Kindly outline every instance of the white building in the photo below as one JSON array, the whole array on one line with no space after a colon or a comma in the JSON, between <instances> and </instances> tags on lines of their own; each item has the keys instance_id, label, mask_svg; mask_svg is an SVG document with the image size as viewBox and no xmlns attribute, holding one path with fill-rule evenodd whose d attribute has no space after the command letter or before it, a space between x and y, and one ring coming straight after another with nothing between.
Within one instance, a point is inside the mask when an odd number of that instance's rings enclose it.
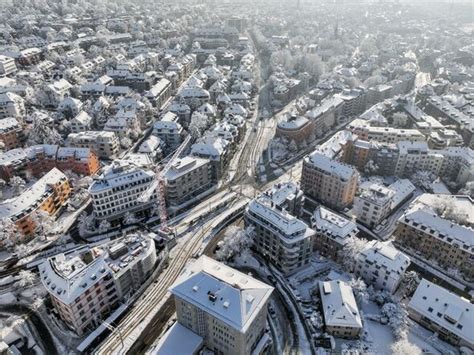
<instances>
[{"instance_id":1,"label":"white building","mask_svg":"<svg viewBox=\"0 0 474 355\"><path fill-rule=\"evenodd\" d=\"M26 113L24 102L24 99L20 96L10 92L5 92L7 93L0 94L0 119L8 117L23 117Z\"/></svg>"},{"instance_id":2,"label":"white building","mask_svg":"<svg viewBox=\"0 0 474 355\"><path fill-rule=\"evenodd\" d=\"M284 208L277 205L271 196L264 193L249 203L246 209L244 217L246 226L250 226L254 227L254 246L259 253L268 259L281 270L286 274L291 274L309 263L312 251L312 243L315 233L306 223L287 212Z\"/></svg>"},{"instance_id":3,"label":"white building","mask_svg":"<svg viewBox=\"0 0 474 355\"><path fill-rule=\"evenodd\" d=\"M196 157L186 156L186 157L175 160L165 175L166 181L166 191L168 204L172 206L177 206L192 202L211 188L213 184L211 166L209 160Z\"/></svg>"},{"instance_id":4,"label":"white building","mask_svg":"<svg viewBox=\"0 0 474 355\"><path fill-rule=\"evenodd\" d=\"M266 329L267 304L273 288L245 274L203 255L186 269L170 289L175 298L177 317L178 323L192 331L204 339L204 345L216 354L227 354L238 355L259 354L269 338Z\"/></svg>"},{"instance_id":5,"label":"white building","mask_svg":"<svg viewBox=\"0 0 474 355\"><path fill-rule=\"evenodd\" d=\"M109 159L113 159L118 155L119 149L119 141L117 137L114 132L98 131L85 131L78 133L72 133L68 135L67 141L70 146L76 147L89 148L93 150L100 158Z\"/></svg>"},{"instance_id":6,"label":"white building","mask_svg":"<svg viewBox=\"0 0 474 355\"><path fill-rule=\"evenodd\" d=\"M82 111L70 120L70 124L71 132L73 133L77 133L86 131L90 130L90 129L92 125L92 119L87 112L83 111Z\"/></svg>"},{"instance_id":7,"label":"white building","mask_svg":"<svg viewBox=\"0 0 474 355\"><path fill-rule=\"evenodd\" d=\"M379 242L374 240L367 243L363 250L356 256L355 267L355 274L363 279L368 285L372 285L376 289L385 290L393 294L397 288L410 264L410 258L392 246L386 243Z\"/></svg>"},{"instance_id":8,"label":"white building","mask_svg":"<svg viewBox=\"0 0 474 355\"><path fill-rule=\"evenodd\" d=\"M178 119L177 115L169 111L170 112L165 113L161 120L154 123L153 128L152 134L156 136L162 140L170 150L177 147L181 144L184 132L182 126L178 123Z\"/></svg>"},{"instance_id":9,"label":"white building","mask_svg":"<svg viewBox=\"0 0 474 355\"><path fill-rule=\"evenodd\" d=\"M89 188L89 192L92 198L94 214L99 221L104 220L114 221L120 219L127 213L140 213L148 211L157 203L157 195L156 191L152 194L150 199L145 202L138 201L154 179L155 175L154 171L144 170L126 162L116 160L110 165L104 168L102 174L96 178Z\"/></svg>"},{"instance_id":10,"label":"white building","mask_svg":"<svg viewBox=\"0 0 474 355\"><path fill-rule=\"evenodd\" d=\"M410 317L429 329L437 333L438 337L443 340L453 344L459 347L467 347L474 351L474 305L466 299L455 294L435 284L423 279L416 290L408 305L408 310Z\"/></svg>"},{"instance_id":11,"label":"white building","mask_svg":"<svg viewBox=\"0 0 474 355\"><path fill-rule=\"evenodd\" d=\"M152 238L143 235L133 234L98 247L82 249L54 256L39 265L40 278L49 295L56 310L67 326L81 336L97 327L105 316L119 306L120 302L137 291L151 274L154 268L157 258L154 242Z\"/></svg>"},{"instance_id":12,"label":"white building","mask_svg":"<svg viewBox=\"0 0 474 355\"><path fill-rule=\"evenodd\" d=\"M380 184L370 182L367 184L361 184L358 192L354 200L354 206L353 210L358 220L369 227L373 227L377 225L388 216L391 210L394 192L390 189Z\"/></svg>"},{"instance_id":13,"label":"white building","mask_svg":"<svg viewBox=\"0 0 474 355\"><path fill-rule=\"evenodd\" d=\"M64 99L65 97L69 95L72 85L68 81L64 79L59 79L61 80L56 81L51 84L48 84L44 89L46 96L46 100L45 104L53 107L57 107Z\"/></svg>"},{"instance_id":14,"label":"white building","mask_svg":"<svg viewBox=\"0 0 474 355\"><path fill-rule=\"evenodd\" d=\"M409 176L418 171L425 170L431 172L436 175L439 175L443 162L444 158L440 151L430 151L426 142L416 141L402 141L397 144L399 155L395 170L395 175L400 176Z\"/></svg>"},{"instance_id":15,"label":"white building","mask_svg":"<svg viewBox=\"0 0 474 355\"><path fill-rule=\"evenodd\" d=\"M358 337L363 328L362 321L356 301L354 297L352 289L349 285L342 281L319 281L319 287L320 295L326 332L337 337L344 338L354 338Z\"/></svg>"},{"instance_id":16,"label":"white building","mask_svg":"<svg viewBox=\"0 0 474 355\"><path fill-rule=\"evenodd\" d=\"M5 76L7 76L17 71L17 69L14 58L8 57L9 56L0 55L0 77Z\"/></svg>"},{"instance_id":17,"label":"white building","mask_svg":"<svg viewBox=\"0 0 474 355\"><path fill-rule=\"evenodd\" d=\"M335 213L320 205L315 211L311 219L311 227L315 230L316 234L314 238L314 249L324 256L331 257L334 261L340 257L339 253L344 247L348 243L356 237L359 231L356 224L352 221Z\"/></svg>"}]
</instances>

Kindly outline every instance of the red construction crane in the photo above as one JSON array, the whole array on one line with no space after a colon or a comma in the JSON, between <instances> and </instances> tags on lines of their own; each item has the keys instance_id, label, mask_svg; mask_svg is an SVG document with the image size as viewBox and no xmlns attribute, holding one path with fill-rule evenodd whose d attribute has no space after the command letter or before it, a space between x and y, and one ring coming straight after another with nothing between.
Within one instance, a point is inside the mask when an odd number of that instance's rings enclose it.
<instances>
[{"instance_id":1,"label":"red construction crane","mask_svg":"<svg viewBox=\"0 0 474 355\"><path fill-rule=\"evenodd\" d=\"M159 165L156 166L155 171L155 178L149 186L138 199L138 201L144 203L148 202L156 189L158 189L158 208L160 219L160 230L166 233L169 231L167 225L167 212L166 203L165 180L165 176L167 172L171 167L173 163L174 159L180 156L180 155L187 146L191 138L189 134L186 138L176 150L163 168L161 170Z\"/></svg>"}]
</instances>

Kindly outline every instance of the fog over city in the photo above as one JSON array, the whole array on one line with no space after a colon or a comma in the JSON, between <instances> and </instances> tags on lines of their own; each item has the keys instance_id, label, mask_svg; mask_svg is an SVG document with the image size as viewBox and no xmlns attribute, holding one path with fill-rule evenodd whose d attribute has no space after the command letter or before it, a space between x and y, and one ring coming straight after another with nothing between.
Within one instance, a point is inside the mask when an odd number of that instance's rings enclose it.
<instances>
[{"instance_id":1,"label":"fog over city","mask_svg":"<svg viewBox=\"0 0 474 355\"><path fill-rule=\"evenodd\" d=\"M474 355L474 0L0 0L0 289L0 354L201 355L366 355Z\"/></svg>"}]
</instances>

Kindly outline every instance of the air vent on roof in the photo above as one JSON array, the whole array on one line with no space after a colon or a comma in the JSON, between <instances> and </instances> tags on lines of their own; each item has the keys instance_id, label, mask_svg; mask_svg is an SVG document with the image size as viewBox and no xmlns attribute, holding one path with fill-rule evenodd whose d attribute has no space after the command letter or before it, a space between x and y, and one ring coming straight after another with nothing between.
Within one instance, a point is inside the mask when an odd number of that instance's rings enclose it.
<instances>
[{"instance_id":1,"label":"air vent on roof","mask_svg":"<svg viewBox=\"0 0 474 355\"><path fill-rule=\"evenodd\" d=\"M93 280L97 280L95 279L97 278L95 274L93 274L92 276L91 274L91 279Z\"/></svg>"},{"instance_id":2,"label":"air vent on roof","mask_svg":"<svg viewBox=\"0 0 474 355\"><path fill-rule=\"evenodd\" d=\"M217 299L216 295L212 293L209 293L209 299L211 302L215 302Z\"/></svg>"},{"instance_id":3,"label":"air vent on roof","mask_svg":"<svg viewBox=\"0 0 474 355\"><path fill-rule=\"evenodd\" d=\"M223 304L224 308L229 308L230 304L228 301L225 301Z\"/></svg>"},{"instance_id":4,"label":"air vent on roof","mask_svg":"<svg viewBox=\"0 0 474 355\"><path fill-rule=\"evenodd\" d=\"M196 284L195 286L192 287L194 288L192 288L194 292L196 292L200 289L199 288Z\"/></svg>"},{"instance_id":5,"label":"air vent on roof","mask_svg":"<svg viewBox=\"0 0 474 355\"><path fill-rule=\"evenodd\" d=\"M246 299L247 301L247 302L251 303L253 302L255 298L251 295L247 295Z\"/></svg>"}]
</instances>

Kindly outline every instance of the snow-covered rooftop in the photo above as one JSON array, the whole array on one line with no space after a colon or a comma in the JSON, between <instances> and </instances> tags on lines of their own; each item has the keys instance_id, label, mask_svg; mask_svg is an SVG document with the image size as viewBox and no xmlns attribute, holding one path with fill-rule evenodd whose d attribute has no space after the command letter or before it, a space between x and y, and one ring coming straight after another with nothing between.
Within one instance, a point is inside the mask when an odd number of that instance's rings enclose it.
<instances>
[{"instance_id":1,"label":"snow-covered rooftop","mask_svg":"<svg viewBox=\"0 0 474 355\"><path fill-rule=\"evenodd\" d=\"M358 307L354 297L352 289L349 285L342 281L319 281L319 287L322 306L324 315L324 319L326 326L358 328L362 329L362 322Z\"/></svg>"},{"instance_id":2,"label":"snow-covered rooftop","mask_svg":"<svg viewBox=\"0 0 474 355\"><path fill-rule=\"evenodd\" d=\"M354 236L358 233L358 229L356 224L352 221L335 213L324 207L320 205L320 207L316 209L313 215L312 221L313 221L312 227L317 231L319 231L327 235L332 238L335 238L340 244L344 244L348 242L350 238Z\"/></svg>"},{"instance_id":3,"label":"snow-covered rooftop","mask_svg":"<svg viewBox=\"0 0 474 355\"><path fill-rule=\"evenodd\" d=\"M367 243L362 251L359 255L359 259L361 259L370 263L378 265L382 267L384 266L388 271L392 271L401 275L403 274L408 267L410 263L409 257L404 254L388 243L383 243L375 240Z\"/></svg>"},{"instance_id":4,"label":"snow-covered rooftop","mask_svg":"<svg viewBox=\"0 0 474 355\"><path fill-rule=\"evenodd\" d=\"M352 167L348 165L332 159L318 151L316 151L306 158L309 163L315 167L332 175L337 176L345 180L349 179L358 172Z\"/></svg>"},{"instance_id":5,"label":"snow-covered rooftop","mask_svg":"<svg viewBox=\"0 0 474 355\"><path fill-rule=\"evenodd\" d=\"M103 169L102 175L95 180L89 188L90 193L97 193L106 190L112 189L119 186L131 184L138 181L147 180L151 182L155 175L154 171L144 170L129 162L116 160L111 164Z\"/></svg>"},{"instance_id":6,"label":"snow-covered rooftop","mask_svg":"<svg viewBox=\"0 0 474 355\"><path fill-rule=\"evenodd\" d=\"M262 308L266 306L268 300L274 288L267 285L222 263L216 261L206 256L202 256L188 267L171 287L170 291L176 296L194 305L227 324L238 331L244 333L252 323L254 319Z\"/></svg>"},{"instance_id":7,"label":"snow-covered rooftop","mask_svg":"<svg viewBox=\"0 0 474 355\"><path fill-rule=\"evenodd\" d=\"M165 175L166 180L174 180L188 173L193 170L197 169L204 165L209 163L210 160L196 157L186 156L186 157L175 159L170 168Z\"/></svg>"},{"instance_id":8,"label":"snow-covered rooftop","mask_svg":"<svg viewBox=\"0 0 474 355\"><path fill-rule=\"evenodd\" d=\"M434 323L451 332L467 342L474 348L474 305L467 300L435 284L423 279L417 288L413 296L408 305L408 309L414 310L416 312L427 318Z\"/></svg>"},{"instance_id":9,"label":"snow-covered rooftop","mask_svg":"<svg viewBox=\"0 0 474 355\"><path fill-rule=\"evenodd\" d=\"M67 304L74 302L78 296L85 292L92 287L107 275L117 275L123 273L129 265L137 261L150 253L155 251L152 239L144 235L134 234L121 239L115 240L103 246L76 250L70 253L59 254L48 259L39 266L41 280L45 288L58 299Z\"/></svg>"},{"instance_id":10,"label":"snow-covered rooftop","mask_svg":"<svg viewBox=\"0 0 474 355\"><path fill-rule=\"evenodd\" d=\"M204 339L178 322L175 322L171 328L163 335L156 347L151 353L153 355L188 354L195 354L202 346Z\"/></svg>"},{"instance_id":11,"label":"snow-covered rooftop","mask_svg":"<svg viewBox=\"0 0 474 355\"><path fill-rule=\"evenodd\" d=\"M402 223L409 224L414 228L421 229L424 233L428 233L446 243L453 244L453 243L460 244L461 248L471 253L474 253L474 229L460 225L450 220L442 218L436 214L432 208L427 206L422 203L414 203L410 209L398 220Z\"/></svg>"},{"instance_id":12,"label":"snow-covered rooftop","mask_svg":"<svg viewBox=\"0 0 474 355\"><path fill-rule=\"evenodd\" d=\"M0 218L21 218L22 213L32 212L37 208L42 200L50 194L51 189L51 185L55 185L62 181L66 181L67 177L57 168L53 168L33 185L24 191L21 195L5 201L0 204Z\"/></svg>"}]
</instances>

